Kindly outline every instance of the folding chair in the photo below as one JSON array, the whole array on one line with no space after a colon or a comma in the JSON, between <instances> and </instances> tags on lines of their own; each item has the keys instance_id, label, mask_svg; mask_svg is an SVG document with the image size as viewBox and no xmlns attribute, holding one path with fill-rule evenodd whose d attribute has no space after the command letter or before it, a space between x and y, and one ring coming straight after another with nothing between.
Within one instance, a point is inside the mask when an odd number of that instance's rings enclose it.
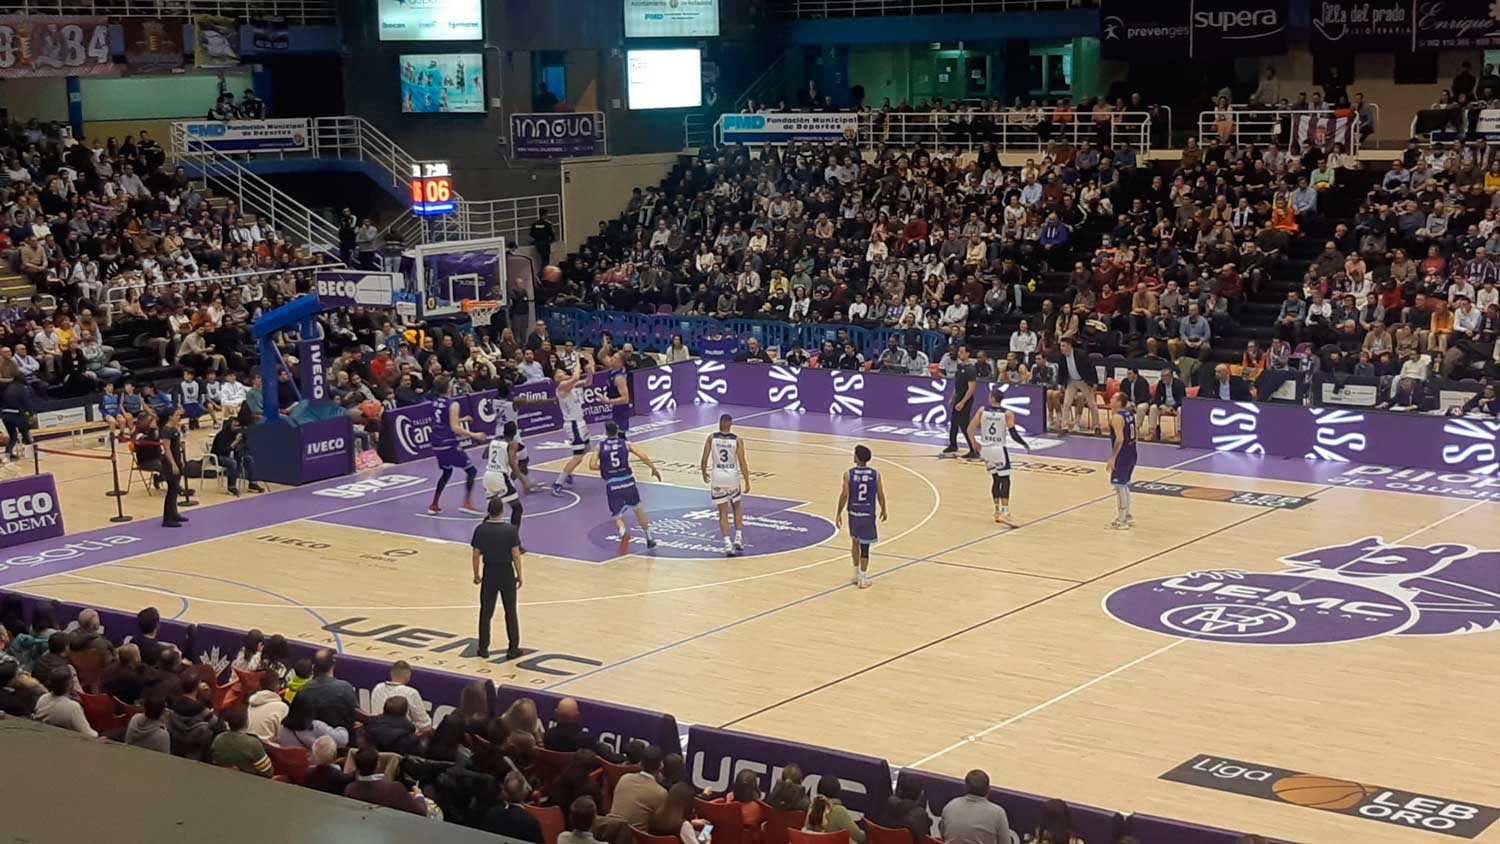
<instances>
[{"instance_id":1,"label":"folding chair","mask_svg":"<svg viewBox=\"0 0 1500 844\"><path fill-rule=\"evenodd\" d=\"M866 817L863 821L866 834L866 844L912 844L912 833L907 829L899 829L886 827L875 824Z\"/></svg>"},{"instance_id":2,"label":"folding chair","mask_svg":"<svg viewBox=\"0 0 1500 844\"><path fill-rule=\"evenodd\" d=\"M129 493L133 487L134 478L138 477L142 480L143 486L149 496L154 494L154 486L151 480L139 463L137 456L137 449L134 440L127 442L127 449L131 457L131 464L127 474L127 488L124 492Z\"/></svg>"},{"instance_id":3,"label":"folding chair","mask_svg":"<svg viewBox=\"0 0 1500 844\"><path fill-rule=\"evenodd\" d=\"M678 835L655 835L638 826L632 826L631 828L636 844L681 844L682 838Z\"/></svg>"},{"instance_id":4,"label":"folding chair","mask_svg":"<svg viewBox=\"0 0 1500 844\"><path fill-rule=\"evenodd\" d=\"M224 470L217 455L212 452L212 440L203 440L202 445L202 455L200 459L200 478L205 479L209 478L209 471L213 470L213 476L216 481L218 488L222 490L226 488L226 479Z\"/></svg>"},{"instance_id":5,"label":"folding chair","mask_svg":"<svg viewBox=\"0 0 1500 844\"><path fill-rule=\"evenodd\" d=\"M765 820L762 829L762 844L789 844L789 832L794 829L800 830L806 819L806 810L794 811L776 809L764 801L760 801Z\"/></svg>"},{"instance_id":6,"label":"folding chair","mask_svg":"<svg viewBox=\"0 0 1500 844\"><path fill-rule=\"evenodd\" d=\"M79 697L79 701L89 725L98 733L107 733L124 727L127 721L116 711L115 700L111 695L82 693Z\"/></svg>"},{"instance_id":7,"label":"folding chair","mask_svg":"<svg viewBox=\"0 0 1500 844\"><path fill-rule=\"evenodd\" d=\"M276 775L286 777L289 782L298 785L302 784L310 764L309 755L307 749L299 746L285 747L265 741L264 748L271 762Z\"/></svg>"},{"instance_id":8,"label":"folding chair","mask_svg":"<svg viewBox=\"0 0 1500 844\"><path fill-rule=\"evenodd\" d=\"M790 844L850 844L851 834L849 830L845 829L834 832L821 833L804 831L800 829L789 828L787 831Z\"/></svg>"},{"instance_id":9,"label":"folding chair","mask_svg":"<svg viewBox=\"0 0 1500 844\"><path fill-rule=\"evenodd\" d=\"M92 693L97 692L104 668L106 653L92 647L82 651L69 651L66 658L76 671L79 682L84 691Z\"/></svg>"}]
</instances>

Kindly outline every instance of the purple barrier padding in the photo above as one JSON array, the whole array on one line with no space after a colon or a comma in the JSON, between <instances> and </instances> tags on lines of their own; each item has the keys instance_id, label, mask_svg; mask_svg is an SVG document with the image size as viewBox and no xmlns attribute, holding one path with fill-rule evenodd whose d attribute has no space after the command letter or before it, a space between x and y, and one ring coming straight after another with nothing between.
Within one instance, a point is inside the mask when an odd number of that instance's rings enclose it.
<instances>
[{"instance_id":1,"label":"purple barrier padding","mask_svg":"<svg viewBox=\"0 0 1500 844\"><path fill-rule=\"evenodd\" d=\"M428 669L412 664L411 686L419 692L436 722L441 720L461 703L462 688L476 682L484 684L487 703L493 700L492 683L479 678ZM200 625L195 632L194 640L196 648L192 655L198 663L214 666L222 681L228 680L228 671L245 638L245 631L210 625ZM376 685L389 679L390 662L348 655L337 655L334 675L351 683L360 693L360 709L370 713L370 694ZM289 638L288 643L292 659L311 658L323 646Z\"/></svg>"},{"instance_id":2,"label":"purple barrier padding","mask_svg":"<svg viewBox=\"0 0 1500 844\"><path fill-rule=\"evenodd\" d=\"M669 714L585 698L573 698L578 702L581 722L596 740L604 742L620 753L629 742L637 739L661 748L664 754L682 753L681 739L675 717ZM495 688L495 714L503 714L517 699L528 698L534 701L541 721L550 727L557 704L568 695L525 687L501 685Z\"/></svg>"},{"instance_id":3,"label":"purple barrier padding","mask_svg":"<svg viewBox=\"0 0 1500 844\"><path fill-rule=\"evenodd\" d=\"M8 547L64 535L62 512L53 475L49 472L0 482L0 547Z\"/></svg>"},{"instance_id":4,"label":"purple barrier padding","mask_svg":"<svg viewBox=\"0 0 1500 844\"><path fill-rule=\"evenodd\" d=\"M85 609L88 605L77 604L19 592L14 590L0 590L0 596L15 596L20 598L23 608L23 615L30 622L37 603L48 602L55 604L57 608L57 623L64 628L77 618L78 613ZM135 628L133 621L128 631L107 631L108 635L118 638L128 632L133 632Z\"/></svg>"},{"instance_id":5,"label":"purple barrier padding","mask_svg":"<svg viewBox=\"0 0 1500 844\"><path fill-rule=\"evenodd\" d=\"M1128 823L1128 832L1145 844L1235 844L1242 837L1241 833L1143 814L1131 814Z\"/></svg>"},{"instance_id":6,"label":"purple barrier padding","mask_svg":"<svg viewBox=\"0 0 1500 844\"><path fill-rule=\"evenodd\" d=\"M108 634L109 639L118 646L126 643L125 639L135 637L138 631L135 614L111 609L97 608L103 625ZM160 623L156 636L158 640L177 646L184 655L191 655L195 625L164 619Z\"/></svg>"},{"instance_id":7,"label":"purple barrier padding","mask_svg":"<svg viewBox=\"0 0 1500 844\"><path fill-rule=\"evenodd\" d=\"M680 405L708 405L717 404L906 421L927 426L947 425L952 386L948 379L755 364L728 363L709 359L696 359L684 363L636 371L632 385L633 409L638 415L669 411ZM1018 426L1025 433L1045 430L1044 389L1033 385L1012 385L1006 388L1003 406L1016 414ZM976 389L976 399L983 407L985 383Z\"/></svg>"},{"instance_id":8,"label":"purple barrier padding","mask_svg":"<svg viewBox=\"0 0 1500 844\"><path fill-rule=\"evenodd\" d=\"M1430 469L1458 474L1490 475L1500 468L1500 419L1454 418L1414 413L1397 413L1356 408L1337 408L1200 399L1187 399L1182 413L1182 446L1259 455Z\"/></svg>"},{"instance_id":9,"label":"purple barrier padding","mask_svg":"<svg viewBox=\"0 0 1500 844\"><path fill-rule=\"evenodd\" d=\"M812 794L821 776L837 776L842 784L843 803L853 811L880 817L891 791L891 770L886 760L826 748L697 725L690 727L688 737L688 756L693 784L720 794L729 790L734 776L741 769L756 770L761 776L761 788L768 792L786 765L796 763L805 772L805 786Z\"/></svg>"},{"instance_id":10,"label":"purple barrier padding","mask_svg":"<svg viewBox=\"0 0 1500 844\"><path fill-rule=\"evenodd\" d=\"M1113 844L1124 831L1126 819L1118 812L1075 803L1068 803L1076 835L1086 844ZM1042 807L1050 798L992 786L990 792L990 799L1005 809L1012 830L1023 838L1037 827L1040 820ZM939 817L947 803L965 793L964 782L960 779L906 768L902 773L904 777L914 777L922 786L930 813ZM1151 844L1181 844L1168 839L1154 839L1142 837L1142 841Z\"/></svg>"}]
</instances>

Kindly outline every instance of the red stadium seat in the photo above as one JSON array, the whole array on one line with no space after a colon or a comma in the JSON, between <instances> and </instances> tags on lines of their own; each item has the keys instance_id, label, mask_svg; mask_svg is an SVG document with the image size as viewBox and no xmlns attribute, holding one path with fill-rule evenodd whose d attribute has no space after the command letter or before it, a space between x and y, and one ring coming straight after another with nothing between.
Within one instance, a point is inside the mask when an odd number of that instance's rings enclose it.
<instances>
[{"instance_id":1,"label":"red stadium seat","mask_svg":"<svg viewBox=\"0 0 1500 844\"><path fill-rule=\"evenodd\" d=\"M543 844L556 844L558 837L565 829L565 824L563 810L556 806L538 806L527 804L523 804L524 811L536 819L541 829Z\"/></svg>"},{"instance_id":2,"label":"red stadium seat","mask_svg":"<svg viewBox=\"0 0 1500 844\"><path fill-rule=\"evenodd\" d=\"M78 698L89 725L97 732L104 733L119 729L125 726L126 722L116 709L114 698L110 695L82 693Z\"/></svg>"},{"instance_id":3,"label":"red stadium seat","mask_svg":"<svg viewBox=\"0 0 1500 844\"><path fill-rule=\"evenodd\" d=\"M648 832L644 829L633 825L631 829L634 835L636 844L681 844L682 840L679 835L655 835Z\"/></svg>"},{"instance_id":4,"label":"red stadium seat","mask_svg":"<svg viewBox=\"0 0 1500 844\"><path fill-rule=\"evenodd\" d=\"M788 828L789 844L850 844L851 838L850 831L846 829L835 832L819 833Z\"/></svg>"},{"instance_id":5,"label":"red stadium seat","mask_svg":"<svg viewBox=\"0 0 1500 844\"><path fill-rule=\"evenodd\" d=\"M735 802L721 802L698 799L695 803L695 812L697 816L712 824L714 828L712 835L713 844L744 844L747 838L743 815L740 804Z\"/></svg>"},{"instance_id":6,"label":"red stadium seat","mask_svg":"<svg viewBox=\"0 0 1500 844\"><path fill-rule=\"evenodd\" d=\"M271 762L276 775L286 777L289 782L298 785L302 784L310 764L309 755L307 749L299 746L285 747L272 743L266 742L264 748Z\"/></svg>"},{"instance_id":7,"label":"red stadium seat","mask_svg":"<svg viewBox=\"0 0 1500 844\"><path fill-rule=\"evenodd\" d=\"M779 810L760 800L765 818L762 829L762 838L763 844L788 844L790 830L795 829L800 830L805 823L806 815L806 810L797 811Z\"/></svg>"},{"instance_id":8,"label":"red stadium seat","mask_svg":"<svg viewBox=\"0 0 1500 844\"><path fill-rule=\"evenodd\" d=\"M67 659L77 674L78 680L84 691L92 693L97 691L106 660L106 653L93 647L82 651L68 651Z\"/></svg>"},{"instance_id":9,"label":"red stadium seat","mask_svg":"<svg viewBox=\"0 0 1500 844\"><path fill-rule=\"evenodd\" d=\"M870 821L867 817L864 821L866 833L866 844L913 844L913 836L909 830L884 827Z\"/></svg>"}]
</instances>

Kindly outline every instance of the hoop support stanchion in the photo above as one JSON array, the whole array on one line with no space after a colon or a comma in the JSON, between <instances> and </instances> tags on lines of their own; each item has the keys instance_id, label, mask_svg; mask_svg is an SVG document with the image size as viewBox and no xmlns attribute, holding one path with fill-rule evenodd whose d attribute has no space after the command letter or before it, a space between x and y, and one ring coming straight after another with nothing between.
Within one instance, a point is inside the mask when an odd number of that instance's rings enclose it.
<instances>
[{"instance_id":1,"label":"hoop support stanchion","mask_svg":"<svg viewBox=\"0 0 1500 844\"><path fill-rule=\"evenodd\" d=\"M113 489L105 494L112 497L116 500L117 515L109 519L111 523L121 523L131 521L132 517L123 513L123 497L126 493L120 489L117 456L117 445L113 430L108 434L110 445L110 458L112 474Z\"/></svg>"}]
</instances>

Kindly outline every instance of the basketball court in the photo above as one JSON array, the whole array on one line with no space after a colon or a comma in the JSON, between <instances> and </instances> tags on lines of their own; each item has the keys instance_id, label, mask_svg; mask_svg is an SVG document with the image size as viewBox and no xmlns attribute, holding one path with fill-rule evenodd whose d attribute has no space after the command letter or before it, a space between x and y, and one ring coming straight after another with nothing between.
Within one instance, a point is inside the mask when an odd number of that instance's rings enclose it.
<instances>
[{"instance_id":1,"label":"basketball court","mask_svg":"<svg viewBox=\"0 0 1500 844\"><path fill-rule=\"evenodd\" d=\"M523 537L528 549L521 618L527 655L515 662L472 656L475 606L467 540L477 519L459 514L461 491L450 487L441 516L424 513L437 474L431 459L233 501L208 479L185 529L158 528L160 500L135 487L124 503L134 522L113 525L107 462L45 454L42 469L56 473L70 535L43 551L15 548L0 573L0 586L130 611L152 603L168 618L277 632L344 650L673 713L678 719L858 752L944 774L985 767L998 785L1085 803L1310 842L1439 840L1434 804L1404 805L1410 794L1472 804L1500 804L1499 743L1482 719L1500 692L1500 556L1495 504L1437 483L1379 484L1350 464L1287 461L1143 444L1133 531L1106 530L1114 514L1103 439L1031 435L1032 454L1014 452L1013 529L995 524L983 464L936 459L943 432L906 423L714 405L636 417L632 437L662 466L662 483L635 467L661 546L619 557L598 479L581 470L575 493L527 497ZM705 437L722 411L735 412L752 472L745 555L728 560L717 552L718 527L697 467ZM872 446L891 508L872 556L873 589L851 587L847 535L832 524L840 479L856 443ZM531 438L533 472L547 482L569 454L558 434ZM1312 774L1267 800L1252 796L1257 768ZM1395 794L1363 817L1335 812L1375 793L1376 785ZM1496 826L1476 840L1500 841Z\"/></svg>"}]
</instances>

